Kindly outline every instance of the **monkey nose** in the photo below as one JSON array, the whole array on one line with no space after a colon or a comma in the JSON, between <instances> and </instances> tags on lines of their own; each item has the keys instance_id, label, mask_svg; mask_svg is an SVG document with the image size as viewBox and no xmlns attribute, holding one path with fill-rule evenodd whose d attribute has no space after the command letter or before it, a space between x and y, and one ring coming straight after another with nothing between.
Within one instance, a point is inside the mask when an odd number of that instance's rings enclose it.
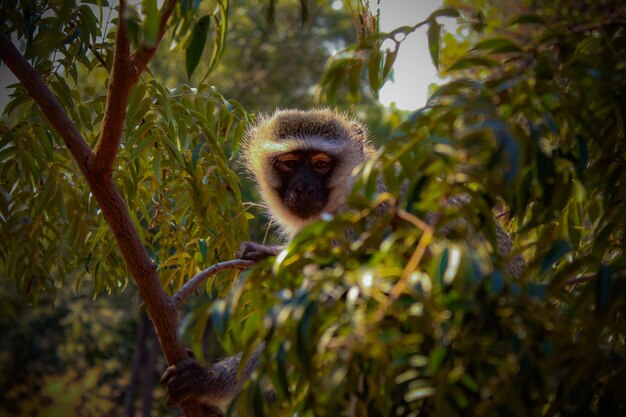
<instances>
[{"instance_id":1,"label":"monkey nose","mask_svg":"<svg viewBox=\"0 0 626 417\"><path fill-rule=\"evenodd\" d=\"M313 194L315 190L315 188L311 185L299 185L296 187L296 191L299 195L303 197L307 197Z\"/></svg>"}]
</instances>

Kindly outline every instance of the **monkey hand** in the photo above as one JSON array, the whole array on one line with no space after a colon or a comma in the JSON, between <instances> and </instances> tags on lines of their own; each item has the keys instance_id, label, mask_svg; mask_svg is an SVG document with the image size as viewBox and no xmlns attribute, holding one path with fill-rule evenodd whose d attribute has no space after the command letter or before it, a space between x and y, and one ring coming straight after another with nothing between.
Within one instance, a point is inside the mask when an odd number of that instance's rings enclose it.
<instances>
[{"instance_id":1,"label":"monkey hand","mask_svg":"<svg viewBox=\"0 0 626 417\"><path fill-rule=\"evenodd\" d=\"M269 245L265 245L252 242L243 242L240 247L237 256L240 259L253 261L258 262L266 258L271 256L275 256L283 250L284 246Z\"/></svg>"},{"instance_id":2,"label":"monkey hand","mask_svg":"<svg viewBox=\"0 0 626 417\"><path fill-rule=\"evenodd\" d=\"M166 384L166 405L171 406L178 405L187 400L194 399L198 400L211 395L210 394L215 388L216 376L211 370L204 367L193 358L188 358L172 366L167 368L161 378L161 383Z\"/></svg>"}]
</instances>

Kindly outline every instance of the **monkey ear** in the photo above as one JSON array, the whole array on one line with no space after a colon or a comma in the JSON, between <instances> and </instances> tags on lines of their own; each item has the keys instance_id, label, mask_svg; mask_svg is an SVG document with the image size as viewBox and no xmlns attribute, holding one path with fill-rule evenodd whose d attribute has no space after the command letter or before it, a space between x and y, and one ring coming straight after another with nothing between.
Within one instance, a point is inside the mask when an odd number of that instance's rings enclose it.
<instances>
[{"instance_id":1,"label":"monkey ear","mask_svg":"<svg viewBox=\"0 0 626 417\"><path fill-rule=\"evenodd\" d=\"M351 122L350 123L350 131L352 138L354 138L357 142L362 143L368 142L367 141L367 132L363 126L363 125L357 122L353 121Z\"/></svg>"},{"instance_id":2,"label":"monkey ear","mask_svg":"<svg viewBox=\"0 0 626 417\"><path fill-rule=\"evenodd\" d=\"M352 132L356 138L357 138L361 141L365 140L366 136L365 130L364 129L362 125L357 122L352 122L351 124L351 128Z\"/></svg>"},{"instance_id":3,"label":"monkey ear","mask_svg":"<svg viewBox=\"0 0 626 417\"><path fill-rule=\"evenodd\" d=\"M353 120L350 124L350 128L352 140L358 144L361 152L361 155L365 155L365 144L368 142L366 130L363 125Z\"/></svg>"}]
</instances>

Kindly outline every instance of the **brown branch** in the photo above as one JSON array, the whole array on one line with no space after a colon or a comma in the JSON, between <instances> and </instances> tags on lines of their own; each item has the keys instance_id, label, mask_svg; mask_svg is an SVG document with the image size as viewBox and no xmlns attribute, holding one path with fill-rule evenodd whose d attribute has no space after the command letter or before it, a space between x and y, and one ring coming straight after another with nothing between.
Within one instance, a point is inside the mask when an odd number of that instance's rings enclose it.
<instances>
[{"instance_id":1,"label":"brown branch","mask_svg":"<svg viewBox=\"0 0 626 417\"><path fill-rule=\"evenodd\" d=\"M41 109L51 125L61 136L83 173L85 174L93 153L74 123L69 117L58 100L50 91L40 76L11 42L10 38L3 33L0 33L0 58L20 81L29 94Z\"/></svg>"},{"instance_id":2,"label":"brown branch","mask_svg":"<svg viewBox=\"0 0 626 417\"><path fill-rule=\"evenodd\" d=\"M157 38L153 45L142 44L132 55L132 61L135 66L137 71L139 74L144 70L156 51L156 49L163 37L167 28L167 22L172 13L177 2L176 0L167 0L163 7L163 11L160 18L159 27Z\"/></svg>"},{"instance_id":3,"label":"brown branch","mask_svg":"<svg viewBox=\"0 0 626 417\"><path fill-rule=\"evenodd\" d=\"M119 23L117 29L113 62L109 84L105 110L100 137L94 151L95 155L92 166L93 171L99 175L105 176L111 173L119 147L121 143L127 104L130 91L153 56L167 28L167 23L176 4L176 0L169 0L165 5L160 18L158 36L153 45L142 44L131 56L130 45L123 19L125 4L124 0L120 0L118 15Z\"/></svg>"},{"instance_id":4,"label":"brown branch","mask_svg":"<svg viewBox=\"0 0 626 417\"><path fill-rule=\"evenodd\" d=\"M125 2L121 0L118 13L118 21L113 62L109 81L107 97L100 136L94 151L95 156L92 163L92 171L102 177L110 175L121 142L127 103L131 88L139 76L130 58L130 43L126 33L123 17L125 6Z\"/></svg>"},{"instance_id":5,"label":"brown branch","mask_svg":"<svg viewBox=\"0 0 626 417\"><path fill-rule=\"evenodd\" d=\"M215 264L208 268L200 272L193 277L174 294L171 299L174 306L176 308L180 307L185 298L186 298L203 282L220 271L232 269L245 269L253 266L256 262L248 260L237 259L228 261Z\"/></svg>"}]
</instances>

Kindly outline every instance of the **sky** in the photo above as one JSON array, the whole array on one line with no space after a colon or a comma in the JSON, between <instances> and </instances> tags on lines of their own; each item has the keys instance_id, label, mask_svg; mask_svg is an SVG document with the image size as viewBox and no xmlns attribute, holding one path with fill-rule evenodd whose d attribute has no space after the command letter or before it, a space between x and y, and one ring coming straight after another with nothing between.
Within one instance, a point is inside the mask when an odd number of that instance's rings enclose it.
<instances>
[{"instance_id":1,"label":"sky","mask_svg":"<svg viewBox=\"0 0 626 417\"><path fill-rule=\"evenodd\" d=\"M402 43L394 67L394 80L385 84L381 90L379 97L382 104L388 107L393 101L398 108L406 110L413 110L423 107L426 103L428 87L431 83L437 83L441 81L437 76L437 72L430 58L426 33L427 24L409 36ZM400 26L407 25L412 26L428 17L432 12L441 6L442 0L380 0L380 31L388 32ZM372 8L375 2L371 0Z\"/></svg>"}]
</instances>

